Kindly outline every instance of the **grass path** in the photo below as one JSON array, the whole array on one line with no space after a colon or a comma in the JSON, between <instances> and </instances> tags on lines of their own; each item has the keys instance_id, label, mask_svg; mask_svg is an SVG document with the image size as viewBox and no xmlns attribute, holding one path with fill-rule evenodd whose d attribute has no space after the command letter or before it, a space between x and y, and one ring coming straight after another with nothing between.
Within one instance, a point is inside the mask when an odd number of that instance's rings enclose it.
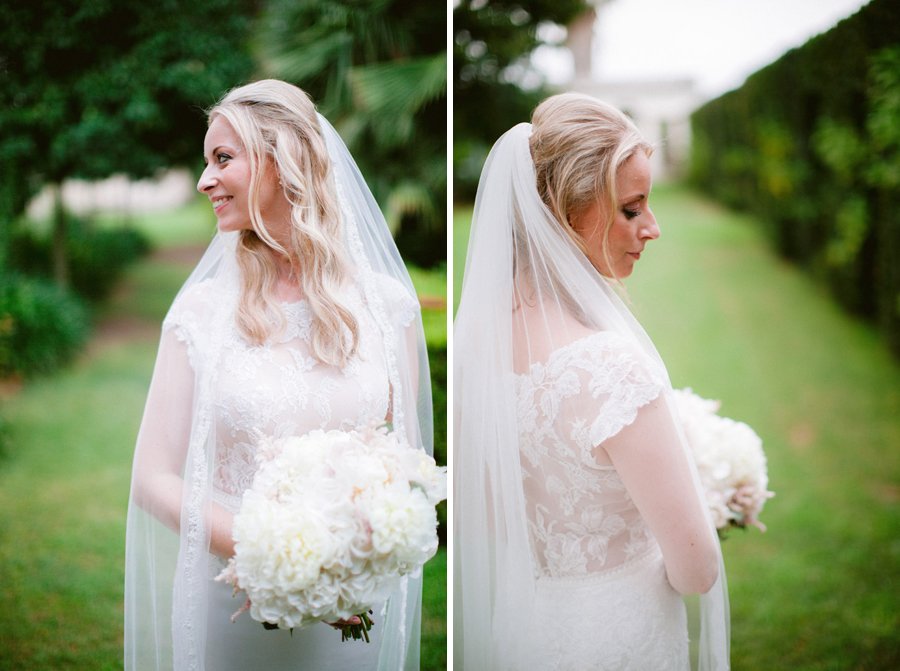
<instances>
[{"instance_id":1,"label":"grass path","mask_svg":"<svg viewBox=\"0 0 900 671\"><path fill-rule=\"evenodd\" d=\"M874 330L843 313L817 284L772 254L752 219L731 213L679 187L655 187L651 203L662 230L662 238L650 245L627 284L634 310L662 353L675 387L690 386L701 395L722 400L722 414L747 422L762 436L769 463L770 486L777 494L762 513L769 532L733 533L724 545L731 600L733 667L735 671L808 670L862 670L900 669L900 368ZM458 211L454 268L463 269L469 212Z\"/></svg>"},{"instance_id":2,"label":"grass path","mask_svg":"<svg viewBox=\"0 0 900 671\"><path fill-rule=\"evenodd\" d=\"M94 338L76 363L58 375L29 383L23 390L3 400L2 414L10 423L9 447L0 456L0 601L0 671L104 670L121 668L124 546L124 530L133 446L154 361L161 321L173 297L203 249L192 238L165 249L131 269L125 282L100 314ZM443 551L427 566L422 651L423 669L444 669L446 656L446 560ZM426 277L424 282L441 283Z\"/></svg>"}]
</instances>

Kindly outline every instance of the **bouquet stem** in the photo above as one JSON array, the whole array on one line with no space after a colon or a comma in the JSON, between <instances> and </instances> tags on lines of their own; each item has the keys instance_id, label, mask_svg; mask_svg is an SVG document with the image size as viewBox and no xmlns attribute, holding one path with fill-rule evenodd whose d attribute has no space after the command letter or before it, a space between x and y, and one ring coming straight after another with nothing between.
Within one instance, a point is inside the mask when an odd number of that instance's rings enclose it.
<instances>
[{"instance_id":1,"label":"bouquet stem","mask_svg":"<svg viewBox=\"0 0 900 671\"><path fill-rule=\"evenodd\" d=\"M361 613L357 616L360 620L360 624L348 624L341 626L342 641L364 639L367 644L370 640L368 632L373 627L373 621L369 616L374 611L370 611Z\"/></svg>"}]
</instances>

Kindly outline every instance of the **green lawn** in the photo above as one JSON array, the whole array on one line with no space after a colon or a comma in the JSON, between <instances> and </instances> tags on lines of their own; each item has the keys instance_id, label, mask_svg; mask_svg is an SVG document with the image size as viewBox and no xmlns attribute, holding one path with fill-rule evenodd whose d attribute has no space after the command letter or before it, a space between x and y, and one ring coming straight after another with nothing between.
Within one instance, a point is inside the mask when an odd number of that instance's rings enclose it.
<instances>
[{"instance_id":1,"label":"green lawn","mask_svg":"<svg viewBox=\"0 0 900 671\"><path fill-rule=\"evenodd\" d=\"M455 207L453 217L453 266L454 270L453 285L453 305L454 315L461 296L462 283L464 272L468 238L472 213L471 208L461 207Z\"/></svg>"},{"instance_id":2,"label":"green lawn","mask_svg":"<svg viewBox=\"0 0 900 671\"><path fill-rule=\"evenodd\" d=\"M650 201L662 229L662 238L650 245L627 284L633 307L666 361L675 386L690 386L701 395L722 400L722 413L750 423L763 438L769 462L770 486L777 494L762 513L768 532L732 533L724 546L731 601L733 668L737 670L878 670L900 668L900 370L874 329L845 315L808 276L771 254L754 221L728 212L678 186L656 187ZM470 212L460 207L455 218L454 274L461 274Z\"/></svg>"},{"instance_id":3,"label":"green lawn","mask_svg":"<svg viewBox=\"0 0 900 671\"><path fill-rule=\"evenodd\" d=\"M7 446L0 453L0 599L5 605L0 611L0 671L77 669L91 671L121 668L124 543L124 528L133 447L154 360L161 320L191 265L177 257L163 261L145 260L129 270L125 283L99 315L101 328L75 365L53 377L35 380L4 402L1 411L9 430ZM446 665L446 555L443 549L425 569L422 653L422 669L443 669ZM134 220L131 224L148 231L156 244L194 246L210 239L211 223L193 203L179 211ZM445 282L445 270L413 272L418 291L431 295ZM435 307L427 327L429 342L446 343L445 310Z\"/></svg>"}]
</instances>

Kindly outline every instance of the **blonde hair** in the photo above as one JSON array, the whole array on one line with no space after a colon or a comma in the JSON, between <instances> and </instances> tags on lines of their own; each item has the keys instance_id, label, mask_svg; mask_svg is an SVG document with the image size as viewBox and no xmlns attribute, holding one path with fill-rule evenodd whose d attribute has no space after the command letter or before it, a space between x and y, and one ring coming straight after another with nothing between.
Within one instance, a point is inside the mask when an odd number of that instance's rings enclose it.
<instances>
[{"instance_id":1,"label":"blonde hair","mask_svg":"<svg viewBox=\"0 0 900 671\"><path fill-rule=\"evenodd\" d=\"M269 248L287 256L312 313L311 340L313 354L324 363L343 367L358 348L358 323L350 310L338 299L338 291L351 275L342 240L341 219L327 149L318 122L314 105L306 93L291 84L276 80L262 80L230 90L208 113L209 123L218 115L226 119L242 142L250 163L249 207L253 230L240 231L236 254L243 281L236 317L238 328L250 342L261 344L285 324L285 317L275 297L277 274L276 260ZM271 161L284 194L292 207L287 248L273 238L267 229L260 210L259 193L267 161Z\"/></svg>"},{"instance_id":2,"label":"blonde hair","mask_svg":"<svg viewBox=\"0 0 900 671\"><path fill-rule=\"evenodd\" d=\"M604 204L603 210L606 216L601 238L602 252L609 268L613 267L609 257L608 234L617 210L617 170L639 150L652 154L652 148L628 117L612 106L582 94L567 93L550 97L541 102L533 112L530 148L535 170L537 190L542 200L575 244L587 255L587 250L581 237L572 226L572 218L598 201Z\"/></svg>"}]
</instances>

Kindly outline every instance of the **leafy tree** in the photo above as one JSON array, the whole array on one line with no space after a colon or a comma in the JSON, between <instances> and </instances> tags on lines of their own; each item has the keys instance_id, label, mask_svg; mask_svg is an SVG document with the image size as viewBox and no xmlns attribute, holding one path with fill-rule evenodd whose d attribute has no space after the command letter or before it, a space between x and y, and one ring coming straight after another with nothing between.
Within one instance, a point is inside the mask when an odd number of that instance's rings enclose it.
<instances>
[{"instance_id":1,"label":"leafy tree","mask_svg":"<svg viewBox=\"0 0 900 671\"><path fill-rule=\"evenodd\" d=\"M257 42L263 73L296 83L307 91L343 135L394 231L402 253L425 267L445 259L446 219L446 15L443 6L412 0L271 0L263 13Z\"/></svg>"},{"instance_id":2,"label":"leafy tree","mask_svg":"<svg viewBox=\"0 0 900 671\"><path fill-rule=\"evenodd\" d=\"M45 184L58 185L69 177L102 178L121 171L142 178L172 164L196 164L205 125L202 108L213 103L223 92L249 76L253 64L247 49L254 3L236 3L225 0L205 0L201 3L178 0L32 0L25 2L0 4L0 93L5 104L0 108L0 178L0 227L7 228L35 192ZM65 283L67 272L63 248L66 220L58 206L54 232L57 279Z\"/></svg>"},{"instance_id":3,"label":"leafy tree","mask_svg":"<svg viewBox=\"0 0 900 671\"><path fill-rule=\"evenodd\" d=\"M534 49L544 43L538 33L538 27L547 22L566 25L590 6L583 0L462 0L454 10L454 174L456 195L473 196L483 161L492 143L505 131L516 123L528 119L533 108L547 93L546 89L522 90L512 66L528 70L528 59Z\"/></svg>"}]
</instances>

